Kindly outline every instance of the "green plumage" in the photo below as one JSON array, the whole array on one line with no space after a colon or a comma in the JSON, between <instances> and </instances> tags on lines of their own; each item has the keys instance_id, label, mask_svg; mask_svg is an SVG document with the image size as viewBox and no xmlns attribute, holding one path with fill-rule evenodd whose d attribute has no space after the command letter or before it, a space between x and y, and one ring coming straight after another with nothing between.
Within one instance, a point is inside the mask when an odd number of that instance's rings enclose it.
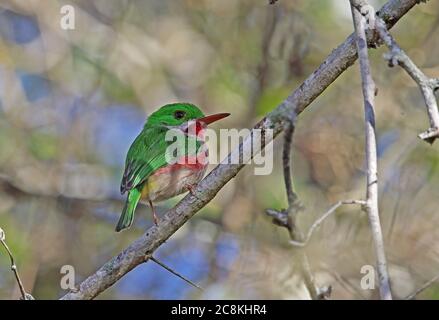
<instances>
[{"instance_id":1,"label":"green plumage","mask_svg":"<svg viewBox=\"0 0 439 320\"><path fill-rule=\"evenodd\" d=\"M132 223L134 218L134 212L139 201L141 196L141 192L140 188L135 188L130 191L126 201L121 215L120 218L116 227L116 231L118 232L124 229L129 227Z\"/></svg>"},{"instance_id":2,"label":"green plumage","mask_svg":"<svg viewBox=\"0 0 439 320\"><path fill-rule=\"evenodd\" d=\"M136 207L140 199L144 183L155 171L167 165L167 160L173 156L168 153L168 148L174 141L165 141L166 132L174 127L178 127L188 121L203 117L203 113L195 106L190 104L177 103L164 106L150 116L141 132L136 138L129 149L127 154L124 173L120 188L122 194L128 191L128 196L122 213L115 231L119 231L130 226L133 220ZM182 155L188 154L191 148L186 147L191 144L190 139L196 139L185 136L183 143L180 147ZM197 150L200 146L199 142L195 141ZM180 112L178 119L175 115ZM183 115L180 119L181 113Z\"/></svg>"}]
</instances>

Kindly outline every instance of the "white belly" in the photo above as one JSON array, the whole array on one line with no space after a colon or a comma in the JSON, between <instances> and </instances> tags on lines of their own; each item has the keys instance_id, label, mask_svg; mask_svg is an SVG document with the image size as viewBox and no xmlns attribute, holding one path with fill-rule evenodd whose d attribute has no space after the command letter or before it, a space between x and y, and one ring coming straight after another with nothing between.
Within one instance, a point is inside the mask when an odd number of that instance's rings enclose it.
<instances>
[{"instance_id":1,"label":"white belly","mask_svg":"<svg viewBox=\"0 0 439 320\"><path fill-rule=\"evenodd\" d=\"M207 166L207 165L196 170L184 167L167 172L159 172L155 173L148 178L142 191L142 195L141 199L143 200L156 202L165 200L188 191L188 186L195 186L204 176Z\"/></svg>"}]
</instances>

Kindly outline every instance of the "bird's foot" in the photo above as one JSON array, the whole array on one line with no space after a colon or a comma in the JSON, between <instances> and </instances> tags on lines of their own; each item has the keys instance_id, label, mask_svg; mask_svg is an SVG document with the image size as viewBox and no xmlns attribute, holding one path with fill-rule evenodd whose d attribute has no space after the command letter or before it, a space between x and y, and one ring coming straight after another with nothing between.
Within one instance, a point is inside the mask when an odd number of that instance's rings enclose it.
<instances>
[{"instance_id":1,"label":"bird's foot","mask_svg":"<svg viewBox=\"0 0 439 320\"><path fill-rule=\"evenodd\" d=\"M195 186L191 185L186 185L187 190L193 195L195 196L194 190Z\"/></svg>"}]
</instances>

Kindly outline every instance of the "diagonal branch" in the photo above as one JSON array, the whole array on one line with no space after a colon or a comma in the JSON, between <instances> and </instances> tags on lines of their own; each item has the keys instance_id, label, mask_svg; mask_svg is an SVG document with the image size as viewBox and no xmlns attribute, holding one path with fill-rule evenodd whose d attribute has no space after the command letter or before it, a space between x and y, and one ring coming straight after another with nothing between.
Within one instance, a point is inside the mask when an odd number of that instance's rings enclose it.
<instances>
[{"instance_id":1,"label":"diagonal branch","mask_svg":"<svg viewBox=\"0 0 439 320\"><path fill-rule=\"evenodd\" d=\"M412 300L416 298L416 296L425 290L437 281L439 280L439 274L437 275L428 281L426 282L419 288L414 292L405 298L404 300Z\"/></svg>"},{"instance_id":2,"label":"diagonal branch","mask_svg":"<svg viewBox=\"0 0 439 320\"><path fill-rule=\"evenodd\" d=\"M144 235L136 240L125 249L107 262L95 272L78 285L77 290L68 293L61 299L93 299L138 265L145 262L149 256L197 212L211 201L224 185L235 176L244 166L245 161L240 164L233 164L226 160L241 154L248 158L252 158L251 147L254 140L254 154L258 153L267 144L283 130L282 120L294 107L298 115L304 110L333 82L349 67L354 63L357 57L355 46L355 36L351 35L329 55L317 69L287 98L276 108L256 125L247 139L243 142L222 162L205 177L194 190L194 194L188 194L174 207L169 210L162 219L159 226L154 226L147 230ZM397 21L419 2L418 0L389 0L381 9L380 15L387 24L388 28L392 27ZM375 35L369 35L368 40L370 44L376 43L377 39ZM260 136L265 136L268 129L273 130L273 138L269 134L263 140ZM257 130L262 130L262 135L256 134Z\"/></svg>"},{"instance_id":3,"label":"diagonal branch","mask_svg":"<svg viewBox=\"0 0 439 320\"><path fill-rule=\"evenodd\" d=\"M173 274L187 283L196 288L202 291L204 290L199 286L179 273L174 270L165 264L158 260L152 256L150 256L149 259L150 260L154 262L158 265L162 267L164 269Z\"/></svg>"},{"instance_id":4,"label":"diagonal branch","mask_svg":"<svg viewBox=\"0 0 439 320\"><path fill-rule=\"evenodd\" d=\"M379 288L381 299L386 300L391 300L390 281L388 273L382 232L378 206L378 188L377 165L377 154L375 122L374 100L376 87L372 77L371 72L368 55L366 33L366 20L355 6L356 0L350 0L355 31L357 36L356 41L360 65L364 102L366 147L367 184L366 201L365 209L368 215L377 261L377 265L379 280Z\"/></svg>"}]
</instances>

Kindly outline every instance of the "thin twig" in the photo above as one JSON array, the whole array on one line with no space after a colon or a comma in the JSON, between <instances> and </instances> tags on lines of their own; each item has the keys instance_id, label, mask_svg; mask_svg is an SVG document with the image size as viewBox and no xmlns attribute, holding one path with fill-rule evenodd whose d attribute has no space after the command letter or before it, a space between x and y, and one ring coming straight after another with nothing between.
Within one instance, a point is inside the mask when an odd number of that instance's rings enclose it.
<instances>
[{"instance_id":1,"label":"thin twig","mask_svg":"<svg viewBox=\"0 0 439 320\"><path fill-rule=\"evenodd\" d=\"M21 299L24 300L33 300L33 297L25 291L24 287L19 275L17 267L15 263L15 260L5 240L5 233L1 227L0 229L0 241L7 252L9 256L11 265L11 269L13 272L18 285L21 293Z\"/></svg>"},{"instance_id":2,"label":"thin twig","mask_svg":"<svg viewBox=\"0 0 439 320\"><path fill-rule=\"evenodd\" d=\"M303 277L305 286L307 289L309 293L312 300L321 300L321 297L319 295L319 290L317 285L309 263L309 260L305 252L301 251L298 258L299 262L300 269Z\"/></svg>"},{"instance_id":3,"label":"thin twig","mask_svg":"<svg viewBox=\"0 0 439 320\"><path fill-rule=\"evenodd\" d=\"M295 117L294 108L285 120L285 128L283 152L283 171L284 181L288 204L288 208L283 210L278 211L273 209L267 209L265 213L273 218L273 223L288 229L291 241L301 241L302 237L302 233L297 229L296 224L297 213L301 208L296 194L294 190L292 179L291 157L292 153L292 145L295 126ZM317 286L309 264L308 258L305 252L301 251L298 258L302 275L304 279L304 283L312 299L315 300L326 298L327 294L319 295L319 289Z\"/></svg>"},{"instance_id":4,"label":"thin twig","mask_svg":"<svg viewBox=\"0 0 439 320\"><path fill-rule=\"evenodd\" d=\"M420 133L418 137L431 144L439 137L439 113L437 101L434 92L439 88L438 79L430 78L425 75L416 65L397 43L388 30L385 24L381 18L376 17L375 27L381 38L389 49L391 51L384 56L388 62L390 67L397 65L401 66L417 84L419 86L425 102L430 122L430 128L424 132Z\"/></svg>"},{"instance_id":5,"label":"thin twig","mask_svg":"<svg viewBox=\"0 0 439 320\"><path fill-rule=\"evenodd\" d=\"M297 214L302 208L302 207L294 190L292 178L292 162L291 158L293 149L293 138L295 127L295 120L296 116L294 107L285 119L284 129L283 162L283 171L284 181L288 204L288 208L280 211L272 209L267 209L265 213L273 218L273 223L286 228L289 232L290 237L292 242L300 242L303 238L302 232L298 229L296 224ZM304 283L310 295L311 299L315 300L328 299L331 293L331 287L320 288L316 285L314 276L311 269L307 255L304 251L300 251L298 257L299 264L304 281Z\"/></svg>"},{"instance_id":6,"label":"thin twig","mask_svg":"<svg viewBox=\"0 0 439 320\"><path fill-rule=\"evenodd\" d=\"M150 260L154 262L163 268L176 276L189 284L194 287L202 291L203 291L203 288L202 288L190 280L186 278L182 275L172 269L152 256L150 256L149 259Z\"/></svg>"},{"instance_id":7,"label":"thin twig","mask_svg":"<svg viewBox=\"0 0 439 320\"><path fill-rule=\"evenodd\" d=\"M273 224L287 228L292 239L300 241L301 237L300 232L296 228L296 218L297 212L303 208L300 203L294 189L292 179L292 171L291 162L292 144L295 126L294 121L294 115L290 118L287 118L284 125L285 129L283 151L282 162L283 160L283 175L288 205L287 209L280 210L270 209L266 209L266 214L273 218Z\"/></svg>"},{"instance_id":8,"label":"thin twig","mask_svg":"<svg viewBox=\"0 0 439 320\"><path fill-rule=\"evenodd\" d=\"M405 298L404 300L413 300L419 294L436 282L438 279L439 281L439 274L437 275L425 283L419 288L414 292Z\"/></svg>"},{"instance_id":9,"label":"thin twig","mask_svg":"<svg viewBox=\"0 0 439 320\"><path fill-rule=\"evenodd\" d=\"M390 287L390 281L388 273L381 225L378 206L378 188L377 165L377 154L375 122L374 100L376 87L372 77L369 63L366 30L366 20L355 6L356 0L350 0L353 20L356 36L356 43L360 66L364 102L366 147L367 185L366 200L366 204L365 208L368 215L378 266L377 265L379 280L379 288L381 299L386 300L392 299Z\"/></svg>"},{"instance_id":10,"label":"thin twig","mask_svg":"<svg viewBox=\"0 0 439 320\"><path fill-rule=\"evenodd\" d=\"M325 220L341 206L344 205L357 204L362 206L366 206L366 202L362 200L346 200L344 201L340 201L335 204L319 218L312 224L307 233L306 236L303 241L297 241L291 240L290 243L291 244L295 246L301 247L305 247L309 241L313 234L313 233L323 222Z\"/></svg>"},{"instance_id":11,"label":"thin twig","mask_svg":"<svg viewBox=\"0 0 439 320\"><path fill-rule=\"evenodd\" d=\"M294 190L292 179L292 170L291 166L292 162L291 160L292 150L292 146L293 138L295 127L294 120L295 122L295 115L293 114L290 119L288 119L285 125L285 131L283 151L283 162L284 180L287 197L288 205L288 212L292 217L294 223L295 217L300 209L300 206L298 202L298 198Z\"/></svg>"}]
</instances>

